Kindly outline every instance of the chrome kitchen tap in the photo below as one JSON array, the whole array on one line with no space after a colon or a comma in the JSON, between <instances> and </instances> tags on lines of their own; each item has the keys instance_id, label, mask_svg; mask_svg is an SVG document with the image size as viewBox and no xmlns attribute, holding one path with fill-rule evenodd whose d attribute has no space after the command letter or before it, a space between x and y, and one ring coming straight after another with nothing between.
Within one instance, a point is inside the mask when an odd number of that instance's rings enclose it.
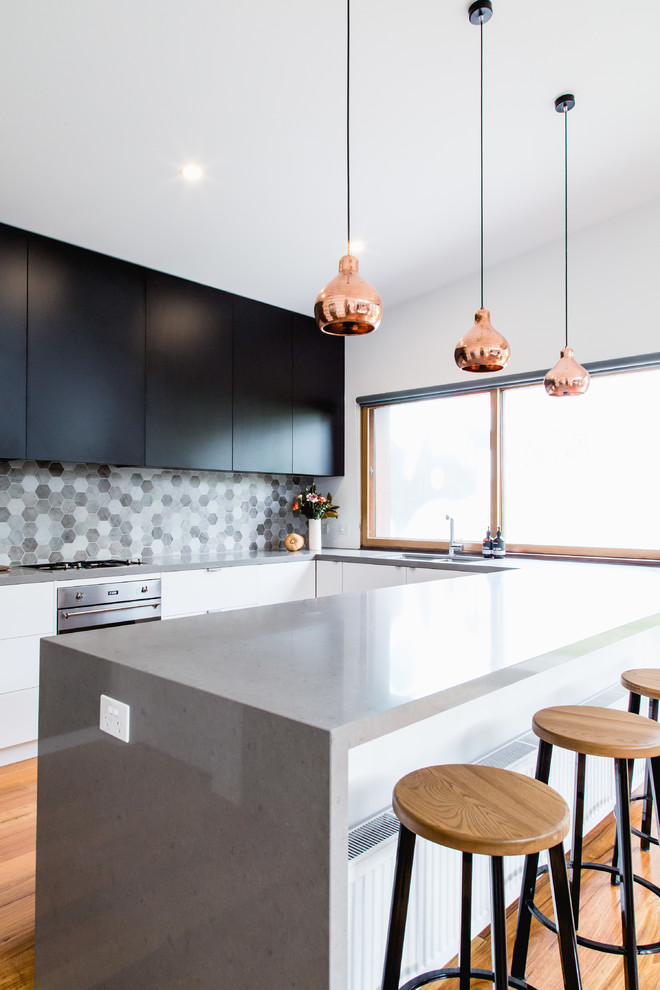
<instances>
[{"instance_id":1,"label":"chrome kitchen tap","mask_svg":"<svg viewBox=\"0 0 660 990\"><path fill-rule=\"evenodd\" d=\"M449 558L454 558L456 551L463 551L463 543L455 542L454 533L454 518L447 514L446 518L450 523L450 532L448 554Z\"/></svg>"}]
</instances>

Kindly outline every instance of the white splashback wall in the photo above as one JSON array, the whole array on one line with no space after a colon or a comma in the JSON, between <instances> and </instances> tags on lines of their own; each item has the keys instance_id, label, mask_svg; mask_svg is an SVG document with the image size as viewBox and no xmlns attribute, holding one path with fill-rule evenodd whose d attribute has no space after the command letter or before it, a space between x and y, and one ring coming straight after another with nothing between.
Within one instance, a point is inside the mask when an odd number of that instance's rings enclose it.
<instances>
[{"instance_id":1,"label":"white splashback wall","mask_svg":"<svg viewBox=\"0 0 660 990\"><path fill-rule=\"evenodd\" d=\"M359 409L355 403L356 396L466 380L455 367L453 355L456 342L470 327L479 304L479 273L390 310L385 287L378 287L384 298L385 315L379 329L370 336L346 340L346 473L344 479L330 479L327 483L341 509L340 519L328 522L324 546L359 547L360 502L359 449ZM660 350L655 313L660 256L660 199L569 236L569 340L580 362L611 359ZM511 358L504 375L551 368L558 359L564 333L563 235L555 242L485 271L484 304L491 312L493 325L505 335L511 347ZM563 218L559 209L558 226L561 235ZM367 258L361 265L369 279ZM488 232L486 228L485 252L488 257Z\"/></svg>"}]
</instances>

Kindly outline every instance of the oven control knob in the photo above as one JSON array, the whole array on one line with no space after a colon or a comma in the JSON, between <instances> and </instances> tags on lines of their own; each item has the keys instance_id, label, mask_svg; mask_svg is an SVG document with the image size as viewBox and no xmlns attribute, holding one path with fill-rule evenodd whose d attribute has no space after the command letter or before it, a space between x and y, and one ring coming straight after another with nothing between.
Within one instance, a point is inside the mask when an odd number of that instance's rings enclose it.
<instances>
[{"instance_id":1,"label":"oven control knob","mask_svg":"<svg viewBox=\"0 0 660 990\"><path fill-rule=\"evenodd\" d=\"M143 586L141 590L142 590L142 593L146 593L148 592L148 588L147 586Z\"/></svg>"},{"instance_id":2,"label":"oven control knob","mask_svg":"<svg viewBox=\"0 0 660 990\"><path fill-rule=\"evenodd\" d=\"M83 597L83 593L79 592L77 592L75 598L76 596L76 600L81 600Z\"/></svg>"}]
</instances>

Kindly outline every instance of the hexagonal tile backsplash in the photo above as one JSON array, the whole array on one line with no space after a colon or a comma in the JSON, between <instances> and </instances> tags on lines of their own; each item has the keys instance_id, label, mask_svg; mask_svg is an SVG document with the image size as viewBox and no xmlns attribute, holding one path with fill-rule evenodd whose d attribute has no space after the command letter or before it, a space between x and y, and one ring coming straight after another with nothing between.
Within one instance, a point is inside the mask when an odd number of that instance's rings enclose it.
<instances>
[{"instance_id":1,"label":"hexagonal tile backsplash","mask_svg":"<svg viewBox=\"0 0 660 990\"><path fill-rule=\"evenodd\" d=\"M298 490L311 482L311 478L216 472L201 472L28 461L0 461L0 563L24 564L99 557L148 557L234 550L278 550L287 533L306 530L306 521L292 515L290 505Z\"/></svg>"}]
</instances>

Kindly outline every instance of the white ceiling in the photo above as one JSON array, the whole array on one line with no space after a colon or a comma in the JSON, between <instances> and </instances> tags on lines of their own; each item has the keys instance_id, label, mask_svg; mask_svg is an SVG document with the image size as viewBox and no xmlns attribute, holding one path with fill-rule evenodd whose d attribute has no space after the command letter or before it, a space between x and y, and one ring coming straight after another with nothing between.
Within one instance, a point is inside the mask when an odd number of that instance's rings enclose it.
<instances>
[{"instance_id":1,"label":"white ceiling","mask_svg":"<svg viewBox=\"0 0 660 990\"><path fill-rule=\"evenodd\" d=\"M2 0L0 7L0 221L295 310L310 313L318 290L334 275L345 246L345 0ZM563 118L554 111L554 97L573 90L578 103L569 116L569 226L575 230L658 197L660 162L660 72L657 54L660 29L656 13L635 0L494 1L494 17L485 27L485 249L487 266L563 235ZM352 0L352 158L353 237L364 242L360 272L379 290L386 308L477 270L479 209L479 29L469 24L464 0ZM192 186L181 179L178 168L191 160L205 168L205 180Z\"/></svg>"}]
</instances>

